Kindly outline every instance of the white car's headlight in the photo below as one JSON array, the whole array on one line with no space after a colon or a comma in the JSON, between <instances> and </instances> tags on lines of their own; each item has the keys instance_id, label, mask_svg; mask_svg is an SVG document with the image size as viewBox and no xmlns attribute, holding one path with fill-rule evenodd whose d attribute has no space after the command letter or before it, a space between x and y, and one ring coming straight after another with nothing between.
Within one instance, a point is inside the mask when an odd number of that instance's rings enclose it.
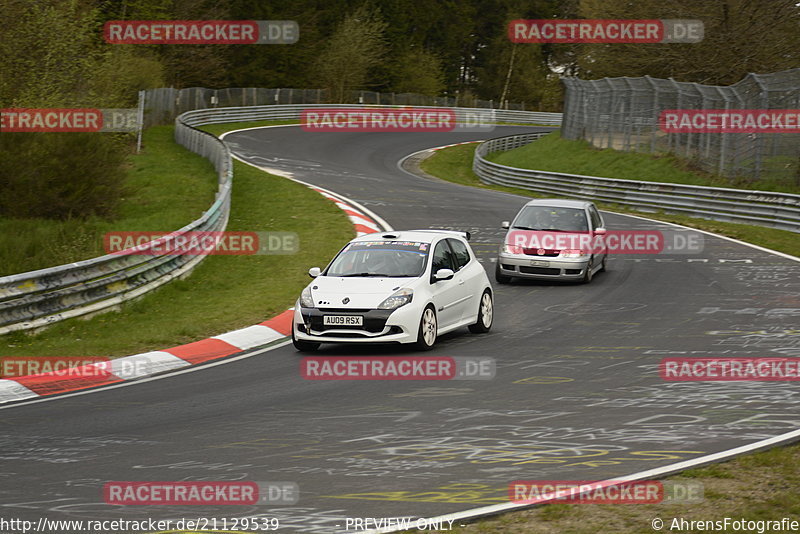
<instances>
[{"instance_id":1,"label":"white car's headlight","mask_svg":"<svg viewBox=\"0 0 800 534\"><path fill-rule=\"evenodd\" d=\"M310 286L307 286L301 293L299 301L302 307L314 308L314 303L313 298L311 292Z\"/></svg>"},{"instance_id":2,"label":"white car's headlight","mask_svg":"<svg viewBox=\"0 0 800 534\"><path fill-rule=\"evenodd\" d=\"M413 297L413 290L408 288L404 288L397 291L382 302L378 307L378 309L387 310L393 310L411 302Z\"/></svg>"},{"instance_id":3,"label":"white car's headlight","mask_svg":"<svg viewBox=\"0 0 800 534\"><path fill-rule=\"evenodd\" d=\"M579 249L565 249L560 252L561 257L570 258L574 258L583 257L588 255L586 251Z\"/></svg>"}]
</instances>

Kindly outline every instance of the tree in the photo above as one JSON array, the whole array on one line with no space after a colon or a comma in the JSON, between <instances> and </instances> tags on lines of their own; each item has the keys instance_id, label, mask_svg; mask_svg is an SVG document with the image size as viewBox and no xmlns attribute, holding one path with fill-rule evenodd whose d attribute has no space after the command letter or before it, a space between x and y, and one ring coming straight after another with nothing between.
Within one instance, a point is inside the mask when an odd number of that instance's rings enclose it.
<instances>
[{"instance_id":1,"label":"tree","mask_svg":"<svg viewBox=\"0 0 800 534\"><path fill-rule=\"evenodd\" d=\"M677 80L716 85L729 85L741 79L749 72L768 73L796 67L800 62L800 8L795 0L640 0L636 2L625 0L580 0L579 12L582 18L698 19L704 22L704 40L699 43L673 44L599 44L583 45L578 62L581 76L589 78L648 75L663 78L672 77Z\"/></svg>"},{"instance_id":2,"label":"tree","mask_svg":"<svg viewBox=\"0 0 800 534\"><path fill-rule=\"evenodd\" d=\"M226 65L225 56L227 45L156 45L161 59L164 65L168 84L173 87L179 88L190 87L211 87L224 86ZM206 0L174 0L172 12L169 17L179 20L222 20L231 18L223 4Z\"/></svg>"},{"instance_id":3,"label":"tree","mask_svg":"<svg viewBox=\"0 0 800 534\"><path fill-rule=\"evenodd\" d=\"M391 91L401 93L415 93L433 96L439 96L445 88L444 77L439 57L434 54L419 48L412 48L401 55L394 63L392 74L393 81L390 87Z\"/></svg>"},{"instance_id":4,"label":"tree","mask_svg":"<svg viewBox=\"0 0 800 534\"><path fill-rule=\"evenodd\" d=\"M135 102L137 89L162 85L159 63L151 58L137 55L132 48L110 48L101 42L102 15L89 4L76 0L56 2L30 2L19 0L7 0L3 5L4 34L0 47L0 107L43 108L96 107L124 107ZM63 219L95 216L112 217L122 192L126 148L115 135L103 133L2 133L0 137L0 189L3 193L0 203L0 216Z\"/></svg>"},{"instance_id":5,"label":"tree","mask_svg":"<svg viewBox=\"0 0 800 534\"><path fill-rule=\"evenodd\" d=\"M362 88L368 83L370 71L384 58L387 46L384 34L387 24L382 20L379 11L365 3L345 18L331 37L327 46L320 54L315 66L315 71L321 86L329 91L329 98L335 102L346 102L348 91L358 88Z\"/></svg>"},{"instance_id":6,"label":"tree","mask_svg":"<svg viewBox=\"0 0 800 534\"><path fill-rule=\"evenodd\" d=\"M558 76L550 68L548 60L551 49L549 45L533 44L515 44L510 41L507 34L507 25L509 21L517 19L534 19L549 18L558 11L553 2L542 0L535 2L511 0L499 1L487 26L481 29L483 42L476 57L477 66L475 70L476 80L475 87L482 98L497 101L502 105L509 102L525 102L535 109L559 110L562 91Z\"/></svg>"},{"instance_id":7,"label":"tree","mask_svg":"<svg viewBox=\"0 0 800 534\"><path fill-rule=\"evenodd\" d=\"M255 20L297 20L300 27L299 41L290 45L231 45L225 48L226 68L222 71L226 76L220 87L319 88L319 81L313 76L314 64L347 8L343 0L276 0L254 3L250 0L232 0L227 4L232 20L250 19Z\"/></svg>"},{"instance_id":8,"label":"tree","mask_svg":"<svg viewBox=\"0 0 800 534\"><path fill-rule=\"evenodd\" d=\"M514 44L504 37L498 37L487 49L487 53L493 54L494 60L486 63L477 71L479 81L478 88L482 97L507 102L527 102L533 109L559 110L562 97L562 91L559 77L548 68L541 45L535 44Z\"/></svg>"}]
</instances>

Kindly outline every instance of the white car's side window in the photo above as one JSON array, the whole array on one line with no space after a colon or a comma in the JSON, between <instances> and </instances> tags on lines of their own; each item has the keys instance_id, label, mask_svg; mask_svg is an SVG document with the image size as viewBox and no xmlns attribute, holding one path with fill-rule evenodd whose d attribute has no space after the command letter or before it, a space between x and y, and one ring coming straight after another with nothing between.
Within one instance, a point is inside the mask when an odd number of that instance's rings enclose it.
<instances>
[{"instance_id":1,"label":"white car's side window","mask_svg":"<svg viewBox=\"0 0 800 534\"><path fill-rule=\"evenodd\" d=\"M465 244L457 239L448 239L448 241L453 250L456 267L456 272L468 264L470 260L470 254Z\"/></svg>"},{"instance_id":2,"label":"white car's side window","mask_svg":"<svg viewBox=\"0 0 800 534\"><path fill-rule=\"evenodd\" d=\"M451 260L452 254L446 240L441 240L436 246L433 253L431 275L435 274L439 269L453 269L453 263Z\"/></svg>"}]
</instances>

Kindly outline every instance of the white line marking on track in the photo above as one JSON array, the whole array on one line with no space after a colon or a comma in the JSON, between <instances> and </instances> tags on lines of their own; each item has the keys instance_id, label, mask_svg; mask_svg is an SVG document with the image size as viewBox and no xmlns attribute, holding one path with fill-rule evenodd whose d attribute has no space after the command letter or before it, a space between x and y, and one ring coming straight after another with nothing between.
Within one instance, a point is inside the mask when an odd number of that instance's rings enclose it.
<instances>
[{"instance_id":1,"label":"white line marking on track","mask_svg":"<svg viewBox=\"0 0 800 534\"><path fill-rule=\"evenodd\" d=\"M226 364L243 359L248 358L262 354L290 344L292 340L287 340L278 344L246 354L212 362L207 364L196 365L186 369L180 370L167 374L109 385L70 393L39 398L10 405L0 406L0 410L15 408L27 405L94 393L129 386L176 376L192 372L199 371Z\"/></svg>"}]
</instances>

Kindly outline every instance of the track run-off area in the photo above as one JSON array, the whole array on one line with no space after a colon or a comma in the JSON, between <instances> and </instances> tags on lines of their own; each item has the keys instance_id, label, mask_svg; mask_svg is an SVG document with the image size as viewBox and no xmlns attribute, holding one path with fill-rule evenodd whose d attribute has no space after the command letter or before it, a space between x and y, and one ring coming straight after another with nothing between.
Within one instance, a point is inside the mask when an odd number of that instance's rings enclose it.
<instances>
[{"instance_id":1,"label":"track run-off area","mask_svg":"<svg viewBox=\"0 0 800 534\"><path fill-rule=\"evenodd\" d=\"M429 356L492 356L496 361L496 378L485 381L308 381L300 375L301 356L289 343L121 387L0 408L3 516L26 519L205 518L261 517L279 519L281 532L326 533L345 532L345 518L434 517L509 504L508 485L515 480L604 480L664 467L784 435L800 428L800 391L794 382L668 382L659 377L659 362L666 357L800 357L800 264L792 258L705 233L703 252L689 255L613 255L589 285L540 282L495 283L495 323L489 334L470 334L467 329L443 336ZM237 158L268 171L331 190L372 211L394 229L445 228L471 231L471 245L492 279L496 254L504 233L500 222L511 219L528 198L413 175L398 164L407 155L436 146L546 129L503 126L490 133L314 133L292 126L242 130L224 136ZM102 488L106 481L288 481L299 485L299 503L279 506L113 506L103 503ZM667 223L603 212L609 230L681 230ZM323 347L318 355L419 356L405 347Z\"/></svg>"}]
</instances>

